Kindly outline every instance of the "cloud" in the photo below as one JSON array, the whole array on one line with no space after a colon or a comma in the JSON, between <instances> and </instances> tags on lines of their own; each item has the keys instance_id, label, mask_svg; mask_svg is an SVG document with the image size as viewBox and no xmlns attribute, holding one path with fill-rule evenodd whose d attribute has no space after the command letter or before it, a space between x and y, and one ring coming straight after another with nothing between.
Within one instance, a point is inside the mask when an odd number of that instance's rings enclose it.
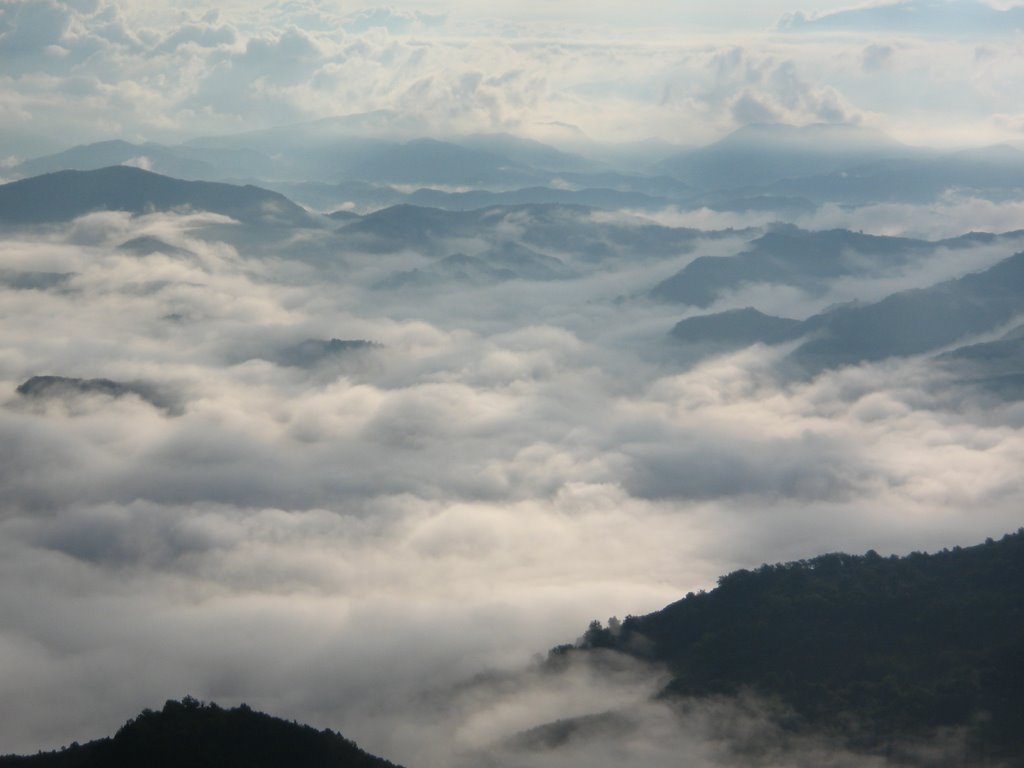
<instances>
[{"instance_id":1,"label":"cloud","mask_svg":"<svg viewBox=\"0 0 1024 768\"><path fill-rule=\"evenodd\" d=\"M875 72L886 68L890 66L895 50L892 46L886 45L873 44L866 47L863 52L862 66L865 72Z\"/></svg>"},{"instance_id":2,"label":"cloud","mask_svg":"<svg viewBox=\"0 0 1024 768\"><path fill-rule=\"evenodd\" d=\"M446 15L441 13L431 13L420 11L406 11L391 7L365 8L348 17L345 25L348 30L357 34L381 27L392 34L405 34L415 30L420 30L441 25L446 21Z\"/></svg>"},{"instance_id":3,"label":"cloud","mask_svg":"<svg viewBox=\"0 0 1024 768\"><path fill-rule=\"evenodd\" d=\"M239 701L342 731L371 749L408 764L445 764L453 748L468 753L557 715L594 715L593 701L644 711L640 726L670 729L670 714L640 704L658 680L639 670L609 685L583 669L543 708L551 686L542 680L452 693L481 670L518 674L533 654L575 638L593 617L651 611L737 567L837 550L894 552L970 543L1018 525L1024 416L1019 404L986 402L917 359L847 369L795 384L778 375L778 350L755 348L688 368L665 337L680 312L635 298L698 254L736 252L745 238L699 241L695 252L638 260L630 247L615 247L599 264L553 248L581 277L555 284L517 282L409 296L372 290L382 275L427 255L339 253L340 243L322 229L252 240L217 216L99 213L48 231L3 235L3 269L73 275L58 284L0 285L0 438L5 495L0 510L0 664L13 671L0 685L0 737L9 750L27 751L110 732L139 709L187 692L226 703ZM136 397L69 391L60 397L28 402L16 387L34 375L149 383L174 396L181 412L172 415ZM273 364L273 351L310 339L369 339L383 346L311 368ZM522 212L478 236L516 238L539 231L539 223ZM714 765L724 760L698 731L685 742ZM952 260L903 276L909 286L956 266ZM117 247L141 236L169 245L146 253ZM644 222L605 214L627 228Z\"/></svg>"},{"instance_id":4,"label":"cloud","mask_svg":"<svg viewBox=\"0 0 1024 768\"><path fill-rule=\"evenodd\" d=\"M214 17L201 5L189 13L108 0L76 6L45 1L4 5L0 40L5 76L0 99L7 116L0 134L8 152L23 157L108 138L171 141L366 111L395 110L416 117L430 134L507 131L542 136L551 124L564 124L598 140L644 139L653 134L678 142L704 142L752 121L863 122L919 138L956 125L962 137L975 137L982 122L994 139L1012 133L995 121L1020 77L1011 43L996 37L985 41L995 57L976 58L977 40L908 38L894 41L852 35L828 42L768 34L693 38L646 37L643 45L629 39L633 26L554 26L552 22L496 21L463 9L372 7L345 15L329 4L302 2L253 7L226 3ZM899 45L900 57L886 56L887 84L881 89L876 76L883 47ZM921 116L940 109L947 115L940 125Z\"/></svg>"},{"instance_id":5,"label":"cloud","mask_svg":"<svg viewBox=\"0 0 1024 768\"><path fill-rule=\"evenodd\" d=\"M5 3L0 10L0 56L35 54L60 43L71 22L71 15L67 8L48 0L37 2L23 1Z\"/></svg>"}]
</instances>

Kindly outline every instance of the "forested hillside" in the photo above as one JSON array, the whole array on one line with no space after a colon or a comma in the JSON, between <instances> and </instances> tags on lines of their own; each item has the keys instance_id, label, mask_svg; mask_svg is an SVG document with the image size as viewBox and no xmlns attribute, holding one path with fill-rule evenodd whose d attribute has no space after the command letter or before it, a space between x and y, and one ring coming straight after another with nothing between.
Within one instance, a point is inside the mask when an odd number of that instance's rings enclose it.
<instances>
[{"instance_id":1,"label":"forested hillside","mask_svg":"<svg viewBox=\"0 0 1024 768\"><path fill-rule=\"evenodd\" d=\"M826 727L867 749L884 749L889 742L951 728L966 728L973 755L1021 758L1024 749L1024 579L1024 530L977 546L902 557L882 557L872 551L862 556L830 554L807 560L737 571L721 578L716 589L688 596L660 611L603 626L594 621L577 646L556 648L553 657L602 647L668 664L673 678L661 694L668 698L751 692L782 700L796 715L794 726Z\"/></svg>"},{"instance_id":2,"label":"forested hillside","mask_svg":"<svg viewBox=\"0 0 1024 768\"><path fill-rule=\"evenodd\" d=\"M232 709L224 709L214 704L203 704L190 696L180 702L168 701L160 712L146 710L123 726L113 738L104 738L81 745L75 744L62 750L25 757L0 757L0 768L178 768L377 768L395 768L392 763L367 753L340 735L328 730L321 731L254 711L245 705Z\"/></svg>"}]
</instances>

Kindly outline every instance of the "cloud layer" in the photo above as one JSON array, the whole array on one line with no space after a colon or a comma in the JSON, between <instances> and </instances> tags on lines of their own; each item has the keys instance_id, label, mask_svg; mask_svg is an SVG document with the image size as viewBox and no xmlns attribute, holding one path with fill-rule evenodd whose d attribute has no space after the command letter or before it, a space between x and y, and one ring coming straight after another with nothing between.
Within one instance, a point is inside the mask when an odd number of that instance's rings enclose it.
<instances>
[{"instance_id":1,"label":"cloud layer","mask_svg":"<svg viewBox=\"0 0 1024 768\"><path fill-rule=\"evenodd\" d=\"M60 280L8 280L0 293L0 428L4 497L0 513L0 652L3 750L31 750L106 733L140 708L186 692L224 702L241 701L342 730L390 758L423 766L432 749L409 702L487 669L520 669L533 653L575 638L591 618L653 610L733 568L836 550L897 552L975 541L1019 526L1024 409L963 390L920 359L848 369L797 384L778 377L775 363L781 352L757 347L687 369L666 338L680 311L632 299L696 255L638 262L626 254L587 264L556 252L582 276L549 284L519 281L410 295L375 290L382 274L423 261L419 254L338 254L324 230L291 233L292 246L243 244L238 226L209 215L99 213L50 230L3 236L4 274L61 274ZM35 374L143 383L172 395L181 408L163 409L130 391L114 396L101 389L27 398L15 388ZM459 748L472 749L541 722L502 718L496 701L495 720L480 732L455 703L441 713ZM282 351L310 339L365 339L381 344L300 366L275 364ZM924 264L903 280L920 282L997 257L980 249L973 262ZM743 241L699 242L697 253L727 251ZM141 236L153 248L119 248ZM305 260L275 256L288 248L306 254ZM509 238L531 226L502 224Z\"/></svg>"}]
</instances>

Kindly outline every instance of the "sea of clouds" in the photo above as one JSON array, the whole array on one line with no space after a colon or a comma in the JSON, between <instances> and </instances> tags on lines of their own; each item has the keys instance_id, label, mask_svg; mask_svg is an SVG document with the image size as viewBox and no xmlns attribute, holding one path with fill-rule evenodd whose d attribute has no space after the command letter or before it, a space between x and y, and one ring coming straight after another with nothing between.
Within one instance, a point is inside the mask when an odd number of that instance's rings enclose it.
<instances>
[{"instance_id":1,"label":"sea of clouds","mask_svg":"<svg viewBox=\"0 0 1024 768\"><path fill-rule=\"evenodd\" d=\"M330 235L318 229L289 234L311 258L280 257L273 242L256 248L231 234L242 228L206 214L97 214L43 230L4 233L0 339L0 480L5 490L0 515L0 742L4 751L27 751L110 732L137 710L186 693L224 703L241 702L342 731L389 758L415 765L439 765L553 718L590 714L644 699L657 685L657 671L642 671L621 685L584 671L577 696L503 716L520 696L545 698L527 683L510 699L492 692L469 708L454 690L483 671L519 672L555 644L574 641L591 619L654 610L732 569L837 550L897 552L973 543L1019 526L1024 407L963 388L924 359L901 360L828 372L808 381L785 378L777 364L786 349L758 347L692 364L679 356L666 334L684 310L650 303L641 292L697 256L742 245L741 236L700 240L696 251L663 260L609 259L572 280L387 292L376 288L381 275L425 259L417 254L330 253ZM62 390L43 397L17 393L16 387L40 374L131 383L161 397ZM958 267L940 252L908 269L899 286L980 268L1008 255L986 246L964 253ZM299 367L280 352L310 339L363 339L379 344ZM164 243L147 256L118 246L142 236ZM13 278L26 273L64 275L38 288ZM807 309L836 297L803 297Z\"/></svg>"}]
</instances>

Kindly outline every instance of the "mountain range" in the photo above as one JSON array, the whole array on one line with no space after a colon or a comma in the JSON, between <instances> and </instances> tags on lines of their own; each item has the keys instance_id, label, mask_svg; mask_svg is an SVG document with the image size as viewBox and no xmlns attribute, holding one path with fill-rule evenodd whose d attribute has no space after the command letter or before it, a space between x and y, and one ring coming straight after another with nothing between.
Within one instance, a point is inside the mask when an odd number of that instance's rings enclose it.
<instances>
[{"instance_id":1,"label":"mountain range","mask_svg":"<svg viewBox=\"0 0 1024 768\"><path fill-rule=\"evenodd\" d=\"M116 164L129 164L182 179L254 183L286 194L321 211L350 204L363 211L404 202L462 209L498 204L574 203L609 209L655 210L671 206L689 209L794 211L832 202L848 204L931 201L952 190L997 200L1024 189L1024 152L1005 145L970 150L940 151L903 145L874 130L850 125L816 124L801 126L753 123L709 145L685 150L659 144L663 157L648 164L619 165L615 145L581 147L579 153L506 134L480 134L443 138L398 138L395 131L367 129L398 118L382 113L364 123L354 117L217 137L200 138L178 145L108 141L74 147L56 154L23 161L8 171L17 179L63 170L95 170Z\"/></svg>"},{"instance_id":2,"label":"mountain range","mask_svg":"<svg viewBox=\"0 0 1024 768\"><path fill-rule=\"evenodd\" d=\"M801 321L764 315L752 308L692 317L680 321L671 332L674 339L685 345L702 345L708 353L740 348L755 343L776 344L801 340L787 358L803 372L814 374L827 368L939 351L978 335L995 331L1024 313L1024 251L1004 259L991 268L924 288L897 292L877 302L840 305ZM1019 341L1013 335L996 347L974 347L978 356L1013 358L1006 352ZM960 352L944 359L964 359L972 353Z\"/></svg>"}]
</instances>

